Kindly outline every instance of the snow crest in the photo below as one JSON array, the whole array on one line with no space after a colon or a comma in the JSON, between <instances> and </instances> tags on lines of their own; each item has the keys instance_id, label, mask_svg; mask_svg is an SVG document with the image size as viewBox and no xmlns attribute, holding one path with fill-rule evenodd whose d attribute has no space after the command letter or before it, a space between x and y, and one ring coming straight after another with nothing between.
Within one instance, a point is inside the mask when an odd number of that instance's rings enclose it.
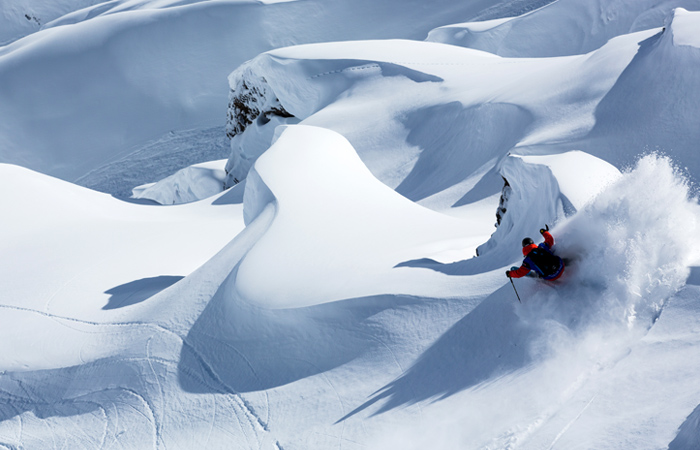
<instances>
[{"instance_id":1,"label":"snow crest","mask_svg":"<svg viewBox=\"0 0 700 450\"><path fill-rule=\"evenodd\" d=\"M664 26L669 16L685 14L680 5L693 10L700 7L699 0L639 0L631 2L607 1L571 0L566 2L552 2L541 8L515 17L456 24L440 27L431 31L426 40L482 50L505 57L545 57L584 54L597 49L616 36ZM684 34L697 42L689 28L694 26L689 17ZM552 40L552 36L560 37Z\"/></svg>"},{"instance_id":2,"label":"snow crest","mask_svg":"<svg viewBox=\"0 0 700 450\"><path fill-rule=\"evenodd\" d=\"M482 256L494 254L488 257L500 257L504 254L520 258L520 242L524 236L534 236L543 223L555 224L582 209L610 184L621 175L616 168L602 160L580 151L572 151L555 155L525 156L509 155L500 162L497 170L505 182L500 204L496 214L498 222L497 228L490 240L479 247L478 254Z\"/></svg>"}]
</instances>

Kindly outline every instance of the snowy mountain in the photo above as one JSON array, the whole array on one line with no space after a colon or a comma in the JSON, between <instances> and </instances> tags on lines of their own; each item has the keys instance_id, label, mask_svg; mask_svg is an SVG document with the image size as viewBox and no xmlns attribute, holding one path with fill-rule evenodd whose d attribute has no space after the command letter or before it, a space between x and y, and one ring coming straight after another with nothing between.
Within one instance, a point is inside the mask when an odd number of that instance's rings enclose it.
<instances>
[{"instance_id":1,"label":"snowy mountain","mask_svg":"<svg viewBox=\"0 0 700 450\"><path fill-rule=\"evenodd\" d=\"M700 1L581 0L482 2L261 1L182 1L26 2L0 5L0 189L0 338L0 448L413 449L700 449L700 207L697 196L700 101ZM521 263L521 239L543 240L537 231L547 223L568 266L556 283L526 277L509 281L504 271ZM23 22L23 12L41 18L40 30Z\"/></svg>"},{"instance_id":2,"label":"snowy mountain","mask_svg":"<svg viewBox=\"0 0 700 450\"><path fill-rule=\"evenodd\" d=\"M420 1L290 1L218 0L210 1L152 0L119 0L99 3L53 20L37 32L0 48L0 126L2 161L26 166L71 182L172 132L220 126L224 123L227 93L226 76L243 62L266 50L302 43L374 38L400 38L423 39L431 29L457 16L470 18L490 2L483 0L468 4L444 0L428 5ZM14 17L21 13L20 6L2 3L3 15ZM87 6L77 2L70 7Z\"/></svg>"}]
</instances>

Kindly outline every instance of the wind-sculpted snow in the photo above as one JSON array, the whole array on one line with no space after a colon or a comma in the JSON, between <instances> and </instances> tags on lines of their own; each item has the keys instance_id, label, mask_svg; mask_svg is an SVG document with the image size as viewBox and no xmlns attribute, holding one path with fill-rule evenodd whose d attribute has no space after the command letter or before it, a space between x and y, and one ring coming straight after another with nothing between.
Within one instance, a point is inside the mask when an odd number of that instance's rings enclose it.
<instances>
[{"instance_id":1,"label":"wind-sculpted snow","mask_svg":"<svg viewBox=\"0 0 700 450\"><path fill-rule=\"evenodd\" d=\"M221 126L227 94L225 77L240 64L267 50L311 42L394 38L423 39L429 30L444 23L456 14L468 20L493 2L459 2L440 0L428 8L420 0L383 2L342 0L282 1L115 0L99 3L86 0L56 0L37 7L43 12L56 8L64 13L76 7L95 4L53 22L50 26L0 48L0 162L18 164L71 181L120 157L169 132ZM12 29L18 20L38 30L30 0L4 2L1 14L6 12ZM10 34L0 38L0 42L18 33L11 29ZM5 30L6 21L0 16L0 30Z\"/></svg>"},{"instance_id":2,"label":"wind-sculpted snow","mask_svg":"<svg viewBox=\"0 0 700 450\"><path fill-rule=\"evenodd\" d=\"M233 185L243 180L257 158L270 146L277 126L298 123L336 102L350 90L367 81L384 77L399 78L416 83L439 82L441 78L409 67L405 64L386 61L398 57L401 47L397 41L365 43L361 45L350 42L336 43L329 45L308 45L278 50L261 55L241 66L228 77L231 90L227 120L227 133L231 140L231 155L227 164L227 185ZM411 43L424 48L420 43ZM388 53L385 49L395 50Z\"/></svg>"},{"instance_id":3,"label":"wind-sculpted snow","mask_svg":"<svg viewBox=\"0 0 700 450\"><path fill-rule=\"evenodd\" d=\"M685 36L681 30L676 30L676 14L683 23L684 30L692 23L696 30L700 28L700 13L686 13L680 11L674 13L673 20L666 29L647 39L641 41L638 53L597 107L595 126L577 147L587 152L605 159L618 167L632 163L632 150L638 153L645 151L658 151L668 154L676 164L687 169L693 179L700 173L700 160L696 157L700 131L693 112L700 102L700 79L697 75L697 68L700 63L700 48L689 45L681 45L675 41L675 34Z\"/></svg>"},{"instance_id":4,"label":"wind-sculpted snow","mask_svg":"<svg viewBox=\"0 0 700 450\"><path fill-rule=\"evenodd\" d=\"M489 240L478 248L479 259L482 259L481 265L496 258L498 266L507 263L508 258L519 258L520 243L525 235L531 236L545 223L554 223L564 217L564 207L556 178L547 166L539 164L527 164L517 157L508 157L502 162L499 172L508 183L510 191L508 195L508 200L501 206L506 209L496 230Z\"/></svg>"},{"instance_id":5,"label":"wind-sculpted snow","mask_svg":"<svg viewBox=\"0 0 700 450\"><path fill-rule=\"evenodd\" d=\"M700 88L695 90L694 64L696 47L672 45L672 25L667 32L649 30L615 38L599 49L585 55L562 58L497 58L487 53L431 43L404 41L373 41L330 43L299 46L266 52L241 66L228 77L231 90L227 130L232 138L226 184L230 186L244 179L255 160L271 145L277 125L300 122L332 129L347 137L375 176L408 198L438 210L457 208L496 194L499 182L494 165L510 150L523 155L561 153L578 148L619 166L630 162L644 147L668 148L678 162L695 168L696 158L692 158L697 131L690 113ZM675 32L681 39L697 18L692 13L680 13L682 29ZM673 66L673 71L657 71L662 66Z\"/></svg>"},{"instance_id":6,"label":"wind-sculpted snow","mask_svg":"<svg viewBox=\"0 0 700 450\"><path fill-rule=\"evenodd\" d=\"M502 264L509 256L519 257L520 242L524 236L536 236L537 230L545 223L554 224L574 214L585 206L619 176L619 171L606 162L578 150L556 155L526 156L510 155L498 164L498 172L508 184L504 187L507 197L499 207L500 221L495 232L488 241L479 247L478 252L484 263L496 260Z\"/></svg>"},{"instance_id":7,"label":"wind-sculpted snow","mask_svg":"<svg viewBox=\"0 0 700 450\"><path fill-rule=\"evenodd\" d=\"M670 15L675 8L684 7L693 10L700 10L700 0L643 0L633 1L567 0L553 2L537 10L516 17L444 26L431 31L426 40L477 49L508 57L545 57L571 55L587 53L599 48L614 37L643 30L661 27L668 24Z\"/></svg>"},{"instance_id":8,"label":"wind-sculpted snow","mask_svg":"<svg viewBox=\"0 0 700 450\"><path fill-rule=\"evenodd\" d=\"M688 450L698 445L700 390L700 208L688 180L698 177L698 13L677 9L669 16L669 1L593 0L437 1L113 0L66 16L45 29L0 49L0 156L74 176L116 159L82 179L104 185L140 164L134 184L146 184L150 165L166 166L191 145L193 154L219 156L227 98L226 74L231 73L229 190L224 193L222 161L192 166L142 191L166 203L212 198L175 206L135 205L15 166L0 165L0 449L75 448L317 450L335 449ZM520 241L548 223L568 266L561 280L507 279L503 272L522 261ZM499 51L524 49L512 59L443 43L405 40L342 41L390 36L422 39L428 26L492 16L502 11L496 21L467 25L470 37ZM551 54L595 48L588 54L523 59L530 51ZM670 157L652 154L619 172L648 147L665 147ZM504 16L547 4L545 8L514 19Z\"/></svg>"},{"instance_id":9,"label":"wind-sculpted snow","mask_svg":"<svg viewBox=\"0 0 700 450\"><path fill-rule=\"evenodd\" d=\"M441 292L443 288L421 280L423 276L441 278L439 274L408 268L396 269L397 264L422 256L445 257L443 252L453 246L446 257L460 259L474 254L475 244L485 237L478 232L482 223L477 217L461 220L433 212L404 198L374 178L347 140L335 132L317 127L294 125L286 128L276 142L257 162L247 181L244 203L244 216L246 223L251 223L270 206L275 209L275 218L270 227L245 257L237 269L235 286L237 295L251 303L269 308L308 306L332 300L382 294L403 294L407 292L430 294L436 286ZM465 229L474 231L476 236L465 239ZM310 283L315 285L313 294L303 287ZM351 229L350 233L337 234L338 229ZM371 253L377 255L366 261L364 256ZM275 283L261 282L269 278L276 279Z\"/></svg>"},{"instance_id":10,"label":"wind-sculpted snow","mask_svg":"<svg viewBox=\"0 0 700 450\"><path fill-rule=\"evenodd\" d=\"M258 107L276 102L302 123L331 129L340 133L351 142L364 162L377 178L411 200L441 211L458 208L496 194L500 187L495 165L510 151L522 155L562 153L578 148L617 165L639 153L639 147L608 145L607 138L616 136L616 118L600 105L626 109L625 101L606 101L629 65L639 55L639 42L654 35L658 30L650 30L617 38L590 54L563 58L499 58L487 53L427 42L395 41L372 41L333 43L300 46L271 51L257 57L232 73L230 83L234 93L245 81L256 87L263 78L266 82L258 90L267 94L251 100L251 105ZM274 115L270 124L256 121L234 136L228 165L229 183L244 176L248 166L268 147L278 123ZM682 164L693 162L686 136L695 134L695 129L684 116L672 121L676 141L683 141L676 151ZM691 67L670 51L665 53L680 65L684 79L691 74ZM673 86L673 95L684 93L691 99L696 95L681 84ZM667 128L664 123L647 122L646 134ZM635 92L645 89L635 82Z\"/></svg>"}]
</instances>

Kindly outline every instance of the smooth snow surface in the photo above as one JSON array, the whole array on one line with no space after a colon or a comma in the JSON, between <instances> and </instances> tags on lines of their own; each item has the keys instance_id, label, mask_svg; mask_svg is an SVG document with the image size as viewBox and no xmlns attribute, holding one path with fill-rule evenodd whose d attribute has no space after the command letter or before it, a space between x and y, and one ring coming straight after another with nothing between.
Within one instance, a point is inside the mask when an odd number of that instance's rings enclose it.
<instances>
[{"instance_id":1,"label":"smooth snow surface","mask_svg":"<svg viewBox=\"0 0 700 450\"><path fill-rule=\"evenodd\" d=\"M675 10L671 27L673 35L673 44L700 48L700 37L697 32L698 16L700 13L696 12L691 13L681 7Z\"/></svg>"},{"instance_id":2,"label":"smooth snow surface","mask_svg":"<svg viewBox=\"0 0 700 450\"><path fill-rule=\"evenodd\" d=\"M382 1L114 0L106 2L17 0L0 8L0 108L0 449L158 449L325 450L329 449L630 450L696 450L700 444L700 207L697 196L700 101L700 3L696 0L648 0ZM547 223L568 266L559 282L549 283L527 277L508 281L504 271L522 262L521 240L528 235L538 242Z\"/></svg>"},{"instance_id":3,"label":"smooth snow surface","mask_svg":"<svg viewBox=\"0 0 700 450\"><path fill-rule=\"evenodd\" d=\"M460 220L439 214L407 200L377 180L361 161L348 141L332 131L316 127L294 126L286 130L255 167L255 174L247 184L244 212L247 223L253 222L258 213L273 205L276 211L275 219L265 235L247 255L238 268L235 286L240 295L251 302L271 308L285 308L306 306L348 298L374 295L382 293L451 296L450 281L436 273L395 268L399 263L426 256L432 257L443 249L461 250L463 256L473 255L477 244L487 238L477 233L479 223L464 219ZM370 253L377 255L369 260L365 257ZM274 284L264 282L270 278L276 280ZM322 249L321 256L312 250ZM313 292L307 288L313 284Z\"/></svg>"},{"instance_id":4,"label":"smooth snow surface","mask_svg":"<svg viewBox=\"0 0 700 450\"><path fill-rule=\"evenodd\" d=\"M4 0L0 5L0 17L3 25L0 29L0 45L4 45L25 36L40 30L45 25L58 18L77 10L99 4L102 0L54 0L50 1L36 0Z\"/></svg>"}]
</instances>

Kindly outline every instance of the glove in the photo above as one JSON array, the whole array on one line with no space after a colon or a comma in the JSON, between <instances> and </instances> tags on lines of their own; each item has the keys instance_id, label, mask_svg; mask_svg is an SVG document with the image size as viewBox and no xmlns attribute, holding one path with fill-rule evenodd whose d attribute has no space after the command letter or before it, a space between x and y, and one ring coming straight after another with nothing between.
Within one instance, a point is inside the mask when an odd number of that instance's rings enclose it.
<instances>
[{"instance_id":1,"label":"glove","mask_svg":"<svg viewBox=\"0 0 700 450\"><path fill-rule=\"evenodd\" d=\"M511 278L510 271L511 270L508 270L505 272L507 277L510 278Z\"/></svg>"},{"instance_id":2,"label":"glove","mask_svg":"<svg viewBox=\"0 0 700 450\"><path fill-rule=\"evenodd\" d=\"M549 228L547 224L545 224L545 228L540 229L539 231L542 235L543 234L548 231L549 231Z\"/></svg>"}]
</instances>

